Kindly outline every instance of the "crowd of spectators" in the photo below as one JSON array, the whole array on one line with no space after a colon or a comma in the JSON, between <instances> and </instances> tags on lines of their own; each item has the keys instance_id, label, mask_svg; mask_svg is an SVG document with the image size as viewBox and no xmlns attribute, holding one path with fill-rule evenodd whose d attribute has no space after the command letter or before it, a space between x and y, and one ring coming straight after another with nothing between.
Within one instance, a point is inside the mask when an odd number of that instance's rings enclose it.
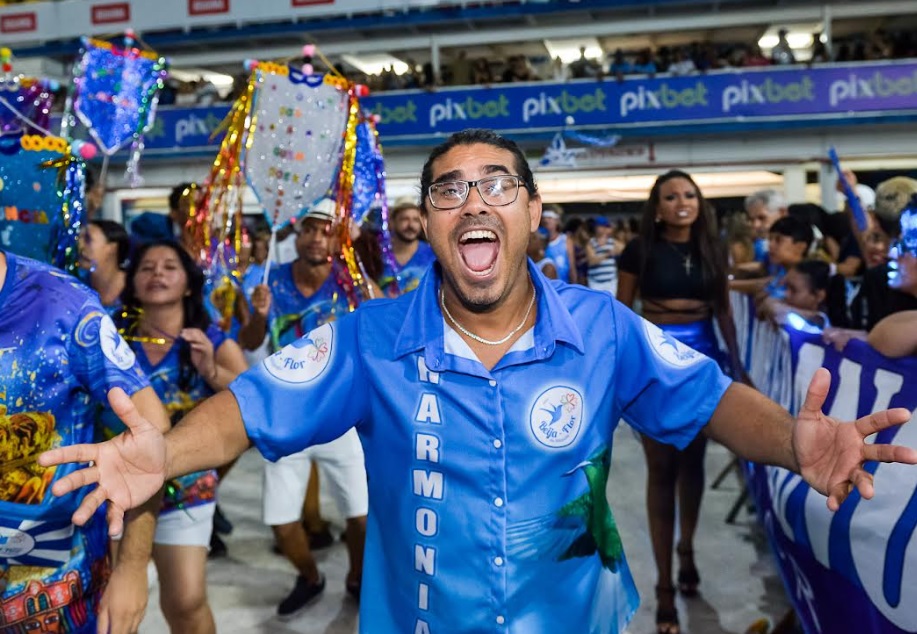
<instances>
[{"instance_id":1,"label":"crowd of spectators","mask_svg":"<svg viewBox=\"0 0 917 634\"><path fill-rule=\"evenodd\" d=\"M368 74L340 65L338 69L354 82L367 85L373 92L420 89L433 90L441 86L490 85L503 83L543 81L560 82L575 79L598 79L665 74L680 76L732 68L746 68L803 63L810 64L906 58L917 57L917 36L909 32L891 33L879 29L871 34L835 41L830 51L817 33L813 34L811 47L803 55L789 46L785 31L781 31L776 45L766 55L758 44L716 44L708 42L693 42L685 46L651 48L629 51L618 48L602 59L587 56L585 47L581 49L579 58L568 64L557 58L514 55L505 60L482 57L471 58L465 49L443 52L448 61L442 64L437 75L431 62L419 63L411 58L404 59L408 71L398 74L391 65L378 74ZM185 81L170 77L160 97L160 105L191 106L233 101L241 92L248 77L241 73L231 88L219 89L207 80Z\"/></svg>"}]
</instances>

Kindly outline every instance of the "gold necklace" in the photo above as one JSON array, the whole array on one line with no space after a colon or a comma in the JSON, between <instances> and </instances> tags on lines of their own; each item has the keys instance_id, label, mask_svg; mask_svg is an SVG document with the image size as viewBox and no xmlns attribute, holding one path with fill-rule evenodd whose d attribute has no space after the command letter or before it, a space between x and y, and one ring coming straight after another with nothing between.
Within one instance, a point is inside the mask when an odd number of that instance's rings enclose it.
<instances>
[{"instance_id":1,"label":"gold necklace","mask_svg":"<svg viewBox=\"0 0 917 634\"><path fill-rule=\"evenodd\" d=\"M526 312L521 322L509 333L504 337L498 340L489 340L479 336L471 332L460 324L451 314L445 304L444 297L444 291L441 286L441 305L445 315L449 320L457 329L470 338L483 344L493 346L500 345L506 342L522 329L527 321L535 303L536 293L533 285L532 290L532 296Z\"/></svg>"}]
</instances>

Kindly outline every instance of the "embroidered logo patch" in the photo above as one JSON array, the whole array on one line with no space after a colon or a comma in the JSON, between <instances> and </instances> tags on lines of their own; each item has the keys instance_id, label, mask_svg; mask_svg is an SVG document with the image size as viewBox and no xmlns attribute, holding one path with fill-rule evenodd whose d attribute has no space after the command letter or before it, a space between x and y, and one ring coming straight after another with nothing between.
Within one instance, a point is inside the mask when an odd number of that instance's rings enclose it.
<instances>
[{"instance_id":1,"label":"embroidered logo patch","mask_svg":"<svg viewBox=\"0 0 917 634\"><path fill-rule=\"evenodd\" d=\"M329 363L333 346L333 330L330 323L319 327L265 359L264 364L268 372L277 379L290 383L304 383L314 380L323 372Z\"/></svg>"},{"instance_id":2,"label":"embroidered logo patch","mask_svg":"<svg viewBox=\"0 0 917 634\"><path fill-rule=\"evenodd\" d=\"M562 448L571 445L576 438L581 428L583 416L583 399L581 394L575 389L565 386L555 386L543 392L536 400L530 412L530 425L533 435L539 443L551 448Z\"/></svg>"},{"instance_id":3,"label":"embroidered logo patch","mask_svg":"<svg viewBox=\"0 0 917 634\"><path fill-rule=\"evenodd\" d=\"M665 332L655 325L643 319L644 331L652 349L658 357L670 365L681 368L695 364L704 358L701 354L680 342L670 334Z\"/></svg>"},{"instance_id":4,"label":"embroidered logo patch","mask_svg":"<svg viewBox=\"0 0 917 634\"><path fill-rule=\"evenodd\" d=\"M22 531L9 527L0 527L0 558L16 558L31 552L35 546L35 540L28 534Z\"/></svg>"},{"instance_id":5,"label":"embroidered logo patch","mask_svg":"<svg viewBox=\"0 0 917 634\"><path fill-rule=\"evenodd\" d=\"M104 356L117 367L122 370L126 370L132 367L135 362L135 354L128 344L120 334L112 320L108 315L103 315L100 320L100 343Z\"/></svg>"}]
</instances>

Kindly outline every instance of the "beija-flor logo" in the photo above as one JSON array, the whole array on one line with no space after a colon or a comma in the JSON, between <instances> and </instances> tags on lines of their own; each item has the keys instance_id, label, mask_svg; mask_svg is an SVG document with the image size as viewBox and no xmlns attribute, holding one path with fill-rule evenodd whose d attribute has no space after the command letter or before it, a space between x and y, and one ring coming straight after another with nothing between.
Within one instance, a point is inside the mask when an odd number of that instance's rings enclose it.
<instances>
[{"instance_id":1,"label":"beija-flor logo","mask_svg":"<svg viewBox=\"0 0 917 634\"><path fill-rule=\"evenodd\" d=\"M575 389L567 386L555 386L544 391L535 401L530 412L530 426L535 439L541 444L554 449L570 446L576 438L582 425L584 408L582 394Z\"/></svg>"},{"instance_id":2,"label":"beija-flor logo","mask_svg":"<svg viewBox=\"0 0 917 634\"><path fill-rule=\"evenodd\" d=\"M100 322L100 346L105 357L121 370L126 370L132 367L135 362L135 354L128 344L120 334L117 329L111 318L106 314L101 317Z\"/></svg>"},{"instance_id":3,"label":"beija-flor logo","mask_svg":"<svg viewBox=\"0 0 917 634\"><path fill-rule=\"evenodd\" d=\"M687 367L696 363L704 358L702 354L683 344L669 333L665 332L655 325L643 319L644 331L647 339L656 356L672 366L680 368Z\"/></svg>"},{"instance_id":4,"label":"beija-flor logo","mask_svg":"<svg viewBox=\"0 0 917 634\"><path fill-rule=\"evenodd\" d=\"M0 557L7 558L15 558L26 554L32 551L35 546L35 541L29 534L17 529L10 527L4 527L0 526Z\"/></svg>"},{"instance_id":5,"label":"beija-flor logo","mask_svg":"<svg viewBox=\"0 0 917 634\"><path fill-rule=\"evenodd\" d=\"M265 359L264 364L267 371L276 378L282 381L290 383L305 383L313 380L323 373L330 361L333 348L333 330L331 324L327 323L319 327Z\"/></svg>"}]
</instances>

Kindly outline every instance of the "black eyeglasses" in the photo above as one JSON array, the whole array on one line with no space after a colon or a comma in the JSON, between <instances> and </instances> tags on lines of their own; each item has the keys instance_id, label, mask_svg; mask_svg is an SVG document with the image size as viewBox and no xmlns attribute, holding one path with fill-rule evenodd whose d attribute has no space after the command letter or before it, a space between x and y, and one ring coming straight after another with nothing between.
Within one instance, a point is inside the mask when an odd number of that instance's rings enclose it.
<instances>
[{"instance_id":1,"label":"black eyeglasses","mask_svg":"<svg viewBox=\"0 0 917 634\"><path fill-rule=\"evenodd\" d=\"M520 185L524 181L521 177L514 175L499 175L472 181L455 180L435 183L428 188L428 196L433 207L440 210L448 210L460 207L466 202L471 187L475 187L485 204L492 206L505 206L517 201Z\"/></svg>"}]
</instances>

